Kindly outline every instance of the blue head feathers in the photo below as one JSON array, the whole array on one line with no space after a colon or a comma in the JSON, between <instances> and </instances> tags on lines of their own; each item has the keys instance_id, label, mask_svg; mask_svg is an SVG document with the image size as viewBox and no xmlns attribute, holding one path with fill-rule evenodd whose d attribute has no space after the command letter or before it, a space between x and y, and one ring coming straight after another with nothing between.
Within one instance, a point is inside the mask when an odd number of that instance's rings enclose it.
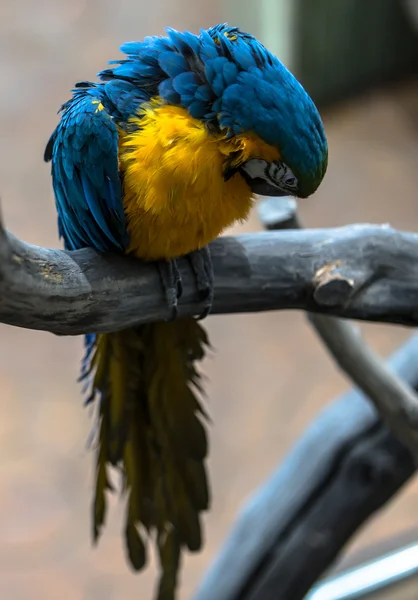
<instances>
[{"instance_id":1,"label":"blue head feathers","mask_svg":"<svg viewBox=\"0 0 418 600\"><path fill-rule=\"evenodd\" d=\"M167 37L149 37L140 42L128 42L120 48L127 56L126 60L114 61L116 66L99 73L101 80L111 84L104 87L106 99L118 108L120 120L126 119L135 112L140 104L157 95L168 103L185 107L193 117L203 120L214 130L226 130L229 136L252 131L266 142L278 148L283 162L297 181L296 195L304 197L315 191L324 176L327 165L327 143L321 119L313 101L295 78L274 55L252 36L228 25L224 24L201 31L199 35L167 29Z\"/></svg>"}]
</instances>

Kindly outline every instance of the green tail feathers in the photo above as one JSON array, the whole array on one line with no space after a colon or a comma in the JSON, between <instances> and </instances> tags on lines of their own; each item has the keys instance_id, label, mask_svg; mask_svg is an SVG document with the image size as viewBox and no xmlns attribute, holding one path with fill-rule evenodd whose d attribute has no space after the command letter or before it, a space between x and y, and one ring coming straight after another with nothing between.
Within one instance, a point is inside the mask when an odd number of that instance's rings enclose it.
<instances>
[{"instance_id":1,"label":"green tail feathers","mask_svg":"<svg viewBox=\"0 0 418 600\"><path fill-rule=\"evenodd\" d=\"M106 520L106 493L111 487L108 475L109 465L121 467L123 477L123 488L127 495L125 538L128 557L135 571L142 569L147 561L147 540L151 535L156 542L161 569L157 600L168 600L174 598L182 547L196 552L202 545L200 513L209 507L209 490L204 462L207 454L207 435L202 421L206 416L198 397L201 391L200 377L195 364L204 357L208 342L206 332L194 318L188 318L166 323L153 323L115 333L98 335L94 339L88 371L94 373L92 398L99 393L99 409L100 417L97 438L97 466L95 496L93 504L93 534L96 541Z\"/></svg>"}]
</instances>

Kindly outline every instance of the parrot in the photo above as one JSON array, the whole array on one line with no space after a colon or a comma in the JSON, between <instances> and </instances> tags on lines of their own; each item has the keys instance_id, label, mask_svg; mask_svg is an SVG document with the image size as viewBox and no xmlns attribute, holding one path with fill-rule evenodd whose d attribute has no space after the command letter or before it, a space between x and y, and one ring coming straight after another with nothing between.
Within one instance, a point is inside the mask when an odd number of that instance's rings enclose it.
<instances>
[{"instance_id":1,"label":"parrot","mask_svg":"<svg viewBox=\"0 0 418 600\"><path fill-rule=\"evenodd\" d=\"M134 571L142 571L149 562L149 550L155 551L160 568L154 596L159 600L173 600L177 595L184 552L197 552L203 547L202 514L209 509L212 495L207 470L209 416L206 410L200 363L212 346L201 320L209 314L213 303L214 275L209 243L234 224L246 220L258 195L306 198L315 192L325 176L328 162L328 145L318 108L294 75L255 36L224 23L193 33L167 28L164 34L125 43L120 47L123 57L109 62L95 80L75 83L70 99L61 106L59 121L46 146L44 160L51 163L52 184L58 218L58 232L67 252L89 247L102 254L115 253L156 264L171 317L164 321L143 324L111 333L86 333L80 379L85 383L85 402L97 410L94 428L95 478L92 506L92 537L96 543L105 526L110 492L114 491L112 471L120 475L120 490L125 502L123 536L126 559ZM190 317L177 316L183 286L177 262L182 256L189 260L203 312Z\"/></svg>"}]
</instances>

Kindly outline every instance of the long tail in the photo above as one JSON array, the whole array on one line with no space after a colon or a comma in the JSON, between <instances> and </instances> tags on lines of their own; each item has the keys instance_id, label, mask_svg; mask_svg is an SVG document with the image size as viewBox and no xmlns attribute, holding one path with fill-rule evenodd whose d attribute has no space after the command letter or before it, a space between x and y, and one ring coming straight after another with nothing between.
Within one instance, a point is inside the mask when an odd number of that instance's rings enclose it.
<instances>
[{"instance_id":1,"label":"long tail","mask_svg":"<svg viewBox=\"0 0 418 600\"><path fill-rule=\"evenodd\" d=\"M205 330L192 317L167 323L149 324L115 333L86 336L87 351L83 366L82 378L93 378L88 404L98 396L99 410L99 422L97 436L97 466L95 496L93 504L93 538L97 541L106 518L106 492L111 489L108 473L109 465L120 467L123 477L123 489L128 495L126 513L125 541L128 556L134 570L141 570L147 562L146 538L155 537L161 568L161 574L157 596L158 600L174 599L182 547L186 547L191 551L198 551L202 544L200 513L209 507L209 492L204 462L207 454L207 435L201 419L207 417L198 398L201 388L200 376L195 363L203 358L208 342Z\"/></svg>"}]
</instances>

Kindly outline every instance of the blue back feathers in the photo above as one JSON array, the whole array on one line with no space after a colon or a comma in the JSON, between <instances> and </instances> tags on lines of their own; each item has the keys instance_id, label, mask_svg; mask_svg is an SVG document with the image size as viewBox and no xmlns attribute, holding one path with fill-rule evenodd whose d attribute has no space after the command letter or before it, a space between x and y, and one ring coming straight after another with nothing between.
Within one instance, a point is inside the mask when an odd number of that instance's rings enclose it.
<instances>
[{"instance_id":1,"label":"blue back feathers","mask_svg":"<svg viewBox=\"0 0 418 600\"><path fill-rule=\"evenodd\" d=\"M224 24L201 31L199 36L167 29L167 37L147 37L141 42L127 42L120 49L128 58L110 63L115 67L99 72L99 78L106 83L104 93L113 103L120 92L125 97L115 103L121 119L126 120L137 111L139 104L158 94L167 103L185 107L193 117L204 120L210 127L227 130L230 136L253 130L265 142L278 147L283 159L297 176L304 192L315 186L315 181L322 179L327 163L327 143L321 119L313 101L295 78L274 55L252 36L228 25ZM125 92L130 84L130 95Z\"/></svg>"}]
</instances>

